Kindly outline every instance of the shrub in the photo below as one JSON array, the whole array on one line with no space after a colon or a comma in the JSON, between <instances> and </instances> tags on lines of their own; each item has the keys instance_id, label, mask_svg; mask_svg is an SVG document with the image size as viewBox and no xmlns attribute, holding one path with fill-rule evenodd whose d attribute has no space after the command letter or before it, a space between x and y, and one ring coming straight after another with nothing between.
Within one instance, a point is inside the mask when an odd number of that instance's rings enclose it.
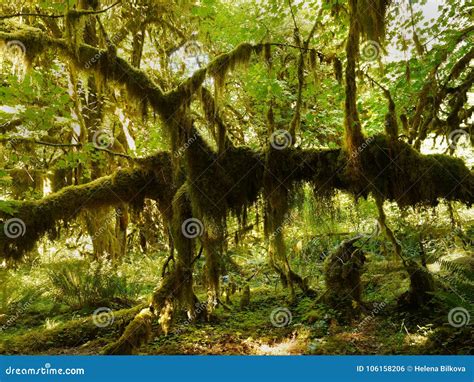
<instances>
[{"instance_id":1,"label":"shrub","mask_svg":"<svg viewBox=\"0 0 474 382\"><path fill-rule=\"evenodd\" d=\"M67 260L57 263L52 263L47 271L48 276L53 286L53 292L57 300L66 304L73 308L78 309L101 305L128 305L137 298L139 290L137 285L129 283L125 277L116 273L110 262L104 261L101 262L97 261L90 262L86 260Z\"/></svg>"}]
</instances>

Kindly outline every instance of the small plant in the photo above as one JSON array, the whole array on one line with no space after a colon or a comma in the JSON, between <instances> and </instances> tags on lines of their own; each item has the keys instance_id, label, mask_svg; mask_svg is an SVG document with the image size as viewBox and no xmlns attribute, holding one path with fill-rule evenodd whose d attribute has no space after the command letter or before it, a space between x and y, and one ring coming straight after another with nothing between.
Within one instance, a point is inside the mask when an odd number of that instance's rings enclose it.
<instances>
[{"instance_id":1,"label":"small plant","mask_svg":"<svg viewBox=\"0 0 474 382\"><path fill-rule=\"evenodd\" d=\"M110 262L102 261L89 262L85 260L68 260L53 264L47 272L54 289L54 294L57 300L62 302L75 309L80 309L86 307L91 307L105 304L108 306L112 304L123 305L128 305L138 297L138 287L134 284L128 283L126 277L116 274Z\"/></svg>"}]
</instances>

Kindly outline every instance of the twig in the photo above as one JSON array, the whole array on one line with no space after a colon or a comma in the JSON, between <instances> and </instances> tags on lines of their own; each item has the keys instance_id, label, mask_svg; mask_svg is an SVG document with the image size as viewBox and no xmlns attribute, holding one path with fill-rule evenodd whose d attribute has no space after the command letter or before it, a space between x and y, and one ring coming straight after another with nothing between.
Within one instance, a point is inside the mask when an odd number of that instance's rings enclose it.
<instances>
[{"instance_id":1,"label":"twig","mask_svg":"<svg viewBox=\"0 0 474 382\"><path fill-rule=\"evenodd\" d=\"M192 266L202 255L203 251L203 246L201 245L198 255L193 259L190 265Z\"/></svg>"}]
</instances>

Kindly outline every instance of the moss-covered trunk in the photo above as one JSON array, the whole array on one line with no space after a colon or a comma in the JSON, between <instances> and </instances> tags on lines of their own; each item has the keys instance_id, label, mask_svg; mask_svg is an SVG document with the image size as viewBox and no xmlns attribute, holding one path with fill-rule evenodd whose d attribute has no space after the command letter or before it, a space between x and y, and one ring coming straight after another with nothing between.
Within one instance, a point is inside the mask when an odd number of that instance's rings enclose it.
<instances>
[{"instance_id":1,"label":"moss-covered trunk","mask_svg":"<svg viewBox=\"0 0 474 382\"><path fill-rule=\"evenodd\" d=\"M363 143L363 136L357 108L356 64L359 51L360 26L357 16L357 0L349 0L349 12L350 22L348 35L346 45L346 56L347 60L345 74L345 120L346 142L346 147L349 153L356 152L357 148Z\"/></svg>"}]
</instances>

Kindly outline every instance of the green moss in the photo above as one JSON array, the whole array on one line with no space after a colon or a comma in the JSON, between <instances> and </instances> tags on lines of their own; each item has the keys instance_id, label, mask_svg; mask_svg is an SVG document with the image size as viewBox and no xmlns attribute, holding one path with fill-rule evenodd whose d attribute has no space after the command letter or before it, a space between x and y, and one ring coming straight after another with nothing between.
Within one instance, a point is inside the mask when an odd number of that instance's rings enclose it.
<instances>
[{"instance_id":1,"label":"green moss","mask_svg":"<svg viewBox=\"0 0 474 382\"><path fill-rule=\"evenodd\" d=\"M359 184L352 185L351 190L356 194L364 195L369 191L379 195L386 199L397 202L400 207L420 204L435 206L441 198L446 200L459 201L469 205L474 202L474 175L465 165L461 159L451 157L447 155L423 155L419 153L406 143L399 141L392 142L387 136L379 135L369 138L367 147L360 153L362 170L366 180L361 180Z\"/></svg>"},{"instance_id":2,"label":"green moss","mask_svg":"<svg viewBox=\"0 0 474 382\"><path fill-rule=\"evenodd\" d=\"M11 337L0 343L0 354L28 354L42 352L54 347L72 347L77 346L95 338L99 335L111 335L117 332L122 325L126 324L133 319L133 318L142 307L138 306L130 309L126 309L114 312L114 321L109 325L104 327L100 327L95 324L92 317L73 320L49 329L33 330L20 336L15 337Z\"/></svg>"},{"instance_id":3,"label":"green moss","mask_svg":"<svg viewBox=\"0 0 474 382\"><path fill-rule=\"evenodd\" d=\"M140 311L126 328L119 340L106 346L103 350L103 354L113 355L122 354L132 354L138 350L140 346L148 341L151 335L153 314L148 307Z\"/></svg>"},{"instance_id":4,"label":"green moss","mask_svg":"<svg viewBox=\"0 0 474 382\"><path fill-rule=\"evenodd\" d=\"M329 305L342 312L347 318L351 318L358 313L361 300L362 289L361 284L361 270L366 259L364 254L361 249L357 248L355 244L361 237L355 237L355 238L342 242L336 251L331 254L325 259L324 268L326 291L324 298Z\"/></svg>"},{"instance_id":5,"label":"green moss","mask_svg":"<svg viewBox=\"0 0 474 382\"><path fill-rule=\"evenodd\" d=\"M253 45L246 43L240 44L230 52L223 54L215 58L208 66L208 73L214 77L215 83L217 89L223 89L225 82L225 78L228 72L232 70L239 65L248 63L250 59L252 53L255 49Z\"/></svg>"},{"instance_id":6,"label":"green moss","mask_svg":"<svg viewBox=\"0 0 474 382\"><path fill-rule=\"evenodd\" d=\"M159 195L160 189L167 190L162 178L157 180L150 172L139 169L130 169L128 170L120 170L113 175L104 177L83 185L66 187L37 201L12 202L14 213L0 213L4 220L0 225L0 257L18 259L26 252L33 248L37 240L46 233L52 233L54 238L56 223L60 220L69 220L76 217L82 208L88 209L103 206L119 205L125 201L136 203L142 201L145 196L152 196L163 202L166 198L166 193ZM21 237L10 237L6 235L5 225L10 218L21 219L24 225ZM164 188L154 188L159 185Z\"/></svg>"}]
</instances>

